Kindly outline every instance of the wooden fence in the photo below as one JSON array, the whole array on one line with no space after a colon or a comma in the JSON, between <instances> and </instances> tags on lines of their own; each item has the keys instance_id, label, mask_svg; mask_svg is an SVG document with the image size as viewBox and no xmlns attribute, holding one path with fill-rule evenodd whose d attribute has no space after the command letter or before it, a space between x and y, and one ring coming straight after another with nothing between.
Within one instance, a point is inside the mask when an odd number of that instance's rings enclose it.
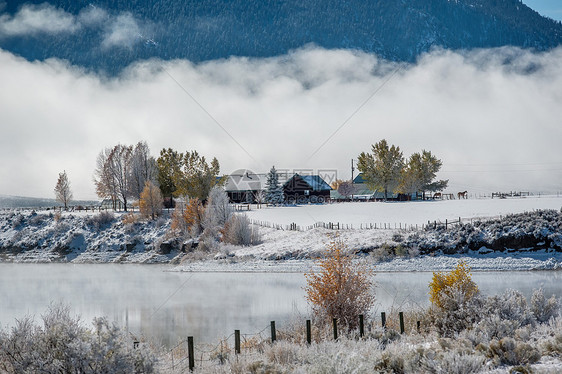
<instances>
[{"instance_id":1,"label":"wooden fence","mask_svg":"<svg viewBox=\"0 0 562 374\"><path fill-rule=\"evenodd\" d=\"M273 344L277 341L284 340L310 345L314 342L320 342L323 338L317 334L313 340L313 326L309 318L305 323L305 329L291 332L276 329L276 322L272 321L257 333L243 334L237 329L227 337L220 340L218 344L214 345L203 344L195 345L194 336L189 336L167 351L170 359L166 371L174 371L185 372L186 370L193 371L196 366L201 367L214 363L222 365L232 359L236 360L239 355L249 356L258 354L262 351L265 344ZM363 315L358 315L358 328L354 331L348 332L348 336L352 336L358 339L371 339L366 337L366 326L373 328L378 323L373 320L368 326ZM341 338L337 319L333 319L331 326L333 340L337 341ZM406 326L403 312L398 312L398 318L397 331L404 335ZM381 312L380 325L382 329L394 329L387 325L387 316L385 312ZM410 330L420 333L421 327L420 321L415 321L415 328ZM137 349L139 342L134 340L133 347Z\"/></svg>"},{"instance_id":2,"label":"wooden fence","mask_svg":"<svg viewBox=\"0 0 562 374\"><path fill-rule=\"evenodd\" d=\"M348 224L340 222L317 222L312 225L302 226L295 223L285 224L279 224L261 220L249 220L251 224L262 227L285 231L307 231L319 228L331 230L395 230L410 231L425 230L427 227L436 228L443 225L447 229L453 225L462 223L463 219L459 216L458 220L450 220L446 219L443 221L440 220L430 221L426 224L390 223L386 223L382 222L378 223L372 223ZM463 221L468 222L469 218Z\"/></svg>"}]
</instances>

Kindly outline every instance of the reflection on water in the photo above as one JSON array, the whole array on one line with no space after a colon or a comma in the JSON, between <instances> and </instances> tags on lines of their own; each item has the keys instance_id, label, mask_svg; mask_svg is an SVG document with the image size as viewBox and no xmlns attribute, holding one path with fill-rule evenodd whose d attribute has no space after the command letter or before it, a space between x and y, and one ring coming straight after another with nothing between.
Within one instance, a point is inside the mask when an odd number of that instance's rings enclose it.
<instances>
[{"instance_id":1,"label":"reflection on water","mask_svg":"<svg viewBox=\"0 0 562 374\"><path fill-rule=\"evenodd\" d=\"M0 264L0 327L11 326L15 319L27 315L35 315L38 319L52 301L70 304L73 312L81 316L82 321L89 324L94 316L106 316L136 335L143 335L166 346L170 346L190 335L200 342L213 342L232 333L235 328L245 333L255 333L267 327L270 321L275 320L278 328L293 317L305 319L308 312L303 289L305 282L303 274L293 273L186 273L166 272L165 266L126 265L15 264ZM377 299L374 312L387 311L392 307L399 309L428 305L428 286L432 273L380 273L375 276L377 287ZM546 295L562 296L562 272L491 272L487 273L474 273L473 277L484 294L498 294L509 288L515 288L529 296L534 288L543 287Z\"/></svg>"}]
</instances>

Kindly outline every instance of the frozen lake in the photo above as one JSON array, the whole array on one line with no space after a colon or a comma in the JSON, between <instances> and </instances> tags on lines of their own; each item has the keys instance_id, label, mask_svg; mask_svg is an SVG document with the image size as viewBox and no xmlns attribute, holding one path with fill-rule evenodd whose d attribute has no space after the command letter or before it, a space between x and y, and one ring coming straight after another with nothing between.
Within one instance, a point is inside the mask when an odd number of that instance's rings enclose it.
<instances>
[{"instance_id":1,"label":"frozen lake","mask_svg":"<svg viewBox=\"0 0 562 374\"><path fill-rule=\"evenodd\" d=\"M51 302L62 302L70 305L74 313L80 315L83 322L89 325L95 316L104 316L126 328L134 335L141 335L170 347L187 336L194 336L196 341L212 343L238 329L243 333L256 333L268 327L270 321L275 320L279 329L292 318L307 319L308 309L304 296L305 279L303 273L189 273L167 272L165 266L134 265L32 264L0 264L0 326L4 328L13 325L14 319L33 314L38 321ZM427 291L433 273L377 273L375 277L377 284L377 300L374 312L389 311L391 307L405 310L412 306L429 306ZM474 273L473 278L483 293L490 295L500 293L509 288L517 289L529 297L533 289L543 287L546 296L562 297L562 271L542 272L496 272Z\"/></svg>"}]
</instances>

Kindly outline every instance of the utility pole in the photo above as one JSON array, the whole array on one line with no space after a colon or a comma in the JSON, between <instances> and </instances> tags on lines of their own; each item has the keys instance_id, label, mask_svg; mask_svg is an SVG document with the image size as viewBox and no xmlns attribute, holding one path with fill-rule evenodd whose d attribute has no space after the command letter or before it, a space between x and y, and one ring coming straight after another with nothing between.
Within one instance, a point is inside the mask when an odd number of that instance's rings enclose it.
<instances>
[{"instance_id":1,"label":"utility pole","mask_svg":"<svg viewBox=\"0 0 562 374\"><path fill-rule=\"evenodd\" d=\"M353 182L354 178L354 169L355 171L354 165L354 161L355 160L351 159L351 177L352 189L352 193L351 197L353 202L354 196L353 197L354 188Z\"/></svg>"}]
</instances>

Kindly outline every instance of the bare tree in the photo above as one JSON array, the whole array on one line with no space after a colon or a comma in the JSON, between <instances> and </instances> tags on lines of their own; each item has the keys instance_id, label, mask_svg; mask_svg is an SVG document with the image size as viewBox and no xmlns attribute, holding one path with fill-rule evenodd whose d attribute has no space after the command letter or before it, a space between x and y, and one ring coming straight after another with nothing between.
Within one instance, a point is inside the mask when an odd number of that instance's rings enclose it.
<instances>
[{"instance_id":1,"label":"bare tree","mask_svg":"<svg viewBox=\"0 0 562 374\"><path fill-rule=\"evenodd\" d=\"M73 196L72 192L70 188L70 183L67 176L66 171L65 171L59 174L58 180L56 185L54 191L57 201L61 202L64 206L65 210L68 210L68 203L72 200Z\"/></svg>"},{"instance_id":2,"label":"bare tree","mask_svg":"<svg viewBox=\"0 0 562 374\"><path fill-rule=\"evenodd\" d=\"M127 209L127 202L129 197L131 197L131 178L133 147L119 144L110 149L107 149L101 152L97 161L97 167L94 173L94 180L96 184L96 189L99 196L103 198L111 197L114 204L114 210L116 207L117 198L123 202L125 212Z\"/></svg>"},{"instance_id":3,"label":"bare tree","mask_svg":"<svg viewBox=\"0 0 562 374\"><path fill-rule=\"evenodd\" d=\"M94 172L94 180L97 195L102 199L111 199L114 211L117 207L117 187L110 172L108 165L109 161L108 161L112 151L112 148L106 148L99 153L96 162L96 168Z\"/></svg>"},{"instance_id":4,"label":"bare tree","mask_svg":"<svg viewBox=\"0 0 562 374\"><path fill-rule=\"evenodd\" d=\"M353 194L354 188L353 183L350 181L341 181L337 189L338 193L343 196L347 199L349 196Z\"/></svg>"},{"instance_id":5,"label":"bare tree","mask_svg":"<svg viewBox=\"0 0 562 374\"><path fill-rule=\"evenodd\" d=\"M147 181L149 181L155 184L157 179L157 169L156 160L150 154L150 150L146 142L139 142L134 148L132 156L132 161L130 178L131 178L130 184L131 192L130 190L132 196L138 198L144 189Z\"/></svg>"},{"instance_id":6,"label":"bare tree","mask_svg":"<svg viewBox=\"0 0 562 374\"><path fill-rule=\"evenodd\" d=\"M121 198L124 206L124 210L127 211L127 202L129 197L131 197L131 188L130 184L131 180L130 176L132 167L132 163L133 147L117 144L112 150L108 159L108 170L114 182L118 196Z\"/></svg>"}]
</instances>

